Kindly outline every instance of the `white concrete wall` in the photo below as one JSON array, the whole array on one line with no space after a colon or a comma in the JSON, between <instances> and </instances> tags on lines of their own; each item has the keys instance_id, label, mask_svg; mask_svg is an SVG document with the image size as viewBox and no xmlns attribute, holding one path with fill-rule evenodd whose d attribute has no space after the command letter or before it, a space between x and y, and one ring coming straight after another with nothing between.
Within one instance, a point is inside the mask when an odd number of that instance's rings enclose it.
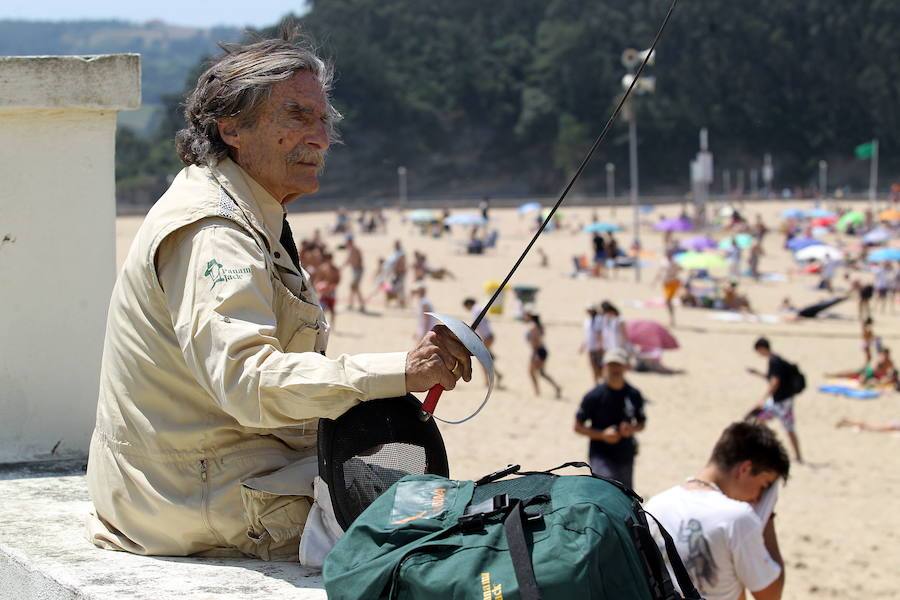
<instances>
[{"instance_id":1,"label":"white concrete wall","mask_svg":"<svg viewBox=\"0 0 900 600\"><path fill-rule=\"evenodd\" d=\"M114 167L116 112L140 107L140 66L137 54L96 57L0 57L0 463L85 455L94 420L98 391L99 368L109 297L115 277L115 204Z\"/></svg>"}]
</instances>

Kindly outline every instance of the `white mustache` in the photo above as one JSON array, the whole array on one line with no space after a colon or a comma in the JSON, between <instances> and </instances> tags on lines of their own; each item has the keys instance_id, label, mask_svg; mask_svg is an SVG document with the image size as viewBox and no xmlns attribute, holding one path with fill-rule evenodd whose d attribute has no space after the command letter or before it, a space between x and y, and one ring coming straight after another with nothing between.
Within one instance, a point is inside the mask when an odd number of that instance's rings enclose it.
<instances>
[{"instance_id":1,"label":"white mustache","mask_svg":"<svg viewBox=\"0 0 900 600\"><path fill-rule=\"evenodd\" d=\"M313 150L302 146L298 146L291 151L286 157L287 162L294 164L303 163L316 165L319 171L323 170L325 163L325 152Z\"/></svg>"}]
</instances>

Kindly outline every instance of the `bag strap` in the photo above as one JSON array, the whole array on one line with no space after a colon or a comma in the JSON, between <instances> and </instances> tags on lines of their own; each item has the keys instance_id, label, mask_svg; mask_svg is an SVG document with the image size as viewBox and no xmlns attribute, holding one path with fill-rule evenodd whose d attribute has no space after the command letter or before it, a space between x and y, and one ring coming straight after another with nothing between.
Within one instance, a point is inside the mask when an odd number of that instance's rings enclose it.
<instances>
[{"instance_id":1,"label":"bag strap","mask_svg":"<svg viewBox=\"0 0 900 600\"><path fill-rule=\"evenodd\" d=\"M524 509L521 502L517 501L513 506L511 510L504 520L504 528L519 590L519 596L524 600L541 600L541 595L536 581L530 552L528 548L524 532L523 515Z\"/></svg>"},{"instance_id":2,"label":"bag strap","mask_svg":"<svg viewBox=\"0 0 900 600\"><path fill-rule=\"evenodd\" d=\"M554 472L567 467L587 468L590 472L591 477L605 481L613 485L618 488L627 495L639 502L643 502L643 498L630 488L619 481L606 477L595 474L588 463L581 461L571 461L545 471L520 471L515 473L522 476L533 475L543 475L554 474Z\"/></svg>"},{"instance_id":3,"label":"bag strap","mask_svg":"<svg viewBox=\"0 0 900 600\"><path fill-rule=\"evenodd\" d=\"M638 519L627 518L626 522L632 535L634 543L642 559L652 596L654 600L680 600L680 596L676 593L661 553L656 542L650 532L646 519L639 505L635 508L635 515Z\"/></svg>"},{"instance_id":4,"label":"bag strap","mask_svg":"<svg viewBox=\"0 0 900 600\"><path fill-rule=\"evenodd\" d=\"M656 517L644 509L644 514L649 515L657 525L660 533L663 538L668 559L676 578L679 587L683 595L686 600L703 600L699 593L696 589L678 552L673 539Z\"/></svg>"},{"instance_id":5,"label":"bag strap","mask_svg":"<svg viewBox=\"0 0 900 600\"><path fill-rule=\"evenodd\" d=\"M573 467L586 468L591 471L591 468L589 464L583 461L570 461L548 470L546 472L550 473L569 467Z\"/></svg>"}]
</instances>

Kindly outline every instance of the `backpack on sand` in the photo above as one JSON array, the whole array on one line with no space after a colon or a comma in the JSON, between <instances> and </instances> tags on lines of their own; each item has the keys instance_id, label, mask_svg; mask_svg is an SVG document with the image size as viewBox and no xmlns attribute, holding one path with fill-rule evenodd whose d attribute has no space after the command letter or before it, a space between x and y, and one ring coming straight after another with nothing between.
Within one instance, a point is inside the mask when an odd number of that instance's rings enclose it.
<instances>
[{"instance_id":1,"label":"backpack on sand","mask_svg":"<svg viewBox=\"0 0 900 600\"><path fill-rule=\"evenodd\" d=\"M325 588L331 600L408 599L538 600L564 599L657 600L700 599L668 533L660 526L667 554L683 596L676 592L660 551L651 534L640 497L617 482L593 476L561 476L552 472L567 466L589 466L584 463L569 463L546 472L519 473L517 464L474 482L452 480L433 475L410 475L397 482L360 515L327 557L324 567Z\"/></svg>"}]
</instances>

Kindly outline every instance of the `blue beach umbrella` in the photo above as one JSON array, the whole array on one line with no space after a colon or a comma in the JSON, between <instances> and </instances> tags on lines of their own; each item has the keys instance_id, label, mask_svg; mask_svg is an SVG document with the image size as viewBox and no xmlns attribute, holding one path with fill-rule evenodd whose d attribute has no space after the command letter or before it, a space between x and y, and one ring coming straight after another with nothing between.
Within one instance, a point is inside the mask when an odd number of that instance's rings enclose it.
<instances>
[{"instance_id":1,"label":"blue beach umbrella","mask_svg":"<svg viewBox=\"0 0 900 600\"><path fill-rule=\"evenodd\" d=\"M803 209L795 208L790 208L785 210L781 214L782 218L787 219L800 219L805 217L807 215Z\"/></svg>"},{"instance_id":2,"label":"blue beach umbrella","mask_svg":"<svg viewBox=\"0 0 900 600\"><path fill-rule=\"evenodd\" d=\"M870 252L867 259L870 262L881 262L900 261L900 248L882 248Z\"/></svg>"},{"instance_id":3,"label":"blue beach umbrella","mask_svg":"<svg viewBox=\"0 0 900 600\"><path fill-rule=\"evenodd\" d=\"M612 223L602 222L594 222L584 227L582 232L589 233L617 232L622 230L621 226Z\"/></svg>"}]
</instances>

